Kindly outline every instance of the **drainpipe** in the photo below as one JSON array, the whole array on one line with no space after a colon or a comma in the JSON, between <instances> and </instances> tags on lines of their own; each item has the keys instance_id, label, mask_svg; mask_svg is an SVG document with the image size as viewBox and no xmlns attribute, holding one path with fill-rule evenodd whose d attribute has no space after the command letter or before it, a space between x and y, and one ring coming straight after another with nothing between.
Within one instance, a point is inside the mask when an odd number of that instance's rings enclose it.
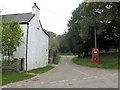
<instances>
[{"instance_id":1,"label":"drainpipe","mask_svg":"<svg viewBox=\"0 0 120 90\"><path fill-rule=\"evenodd\" d=\"M27 23L27 29L26 42L26 72L27 70L27 60L28 58L27 59L28 53L28 38L29 34L28 36L29 30L29 23Z\"/></svg>"}]
</instances>

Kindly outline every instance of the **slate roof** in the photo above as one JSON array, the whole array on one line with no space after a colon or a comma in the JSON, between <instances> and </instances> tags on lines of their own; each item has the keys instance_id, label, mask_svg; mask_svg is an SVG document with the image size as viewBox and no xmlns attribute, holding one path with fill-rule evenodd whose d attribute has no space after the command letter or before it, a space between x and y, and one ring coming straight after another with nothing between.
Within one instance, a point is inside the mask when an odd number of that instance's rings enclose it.
<instances>
[{"instance_id":1,"label":"slate roof","mask_svg":"<svg viewBox=\"0 0 120 90\"><path fill-rule=\"evenodd\" d=\"M35 15L31 13L22 13L20 14L12 14L4 15L0 15L1 18L2 16L2 20L9 21L13 20L18 22L20 24L24 23L28 23Z\"/></svg>"},{"instance_id":2,"label":"slate roof","mask_svg":"<svg viewBox=\"0 0 120 90\"><path fill-rule=\"evenodd\" d=\"M13 20L18 22L20 24L27 24L35 15L36 14L28 13L22 13L20 14L12 14L4 15L0 15L0 21L4 20L9 22L9 21ZM48 33L42 28L42 29L43 32L49 37ZM39 19L39 22L41 26L42 27L42 25Z\"/></svg>"}]
</instances>

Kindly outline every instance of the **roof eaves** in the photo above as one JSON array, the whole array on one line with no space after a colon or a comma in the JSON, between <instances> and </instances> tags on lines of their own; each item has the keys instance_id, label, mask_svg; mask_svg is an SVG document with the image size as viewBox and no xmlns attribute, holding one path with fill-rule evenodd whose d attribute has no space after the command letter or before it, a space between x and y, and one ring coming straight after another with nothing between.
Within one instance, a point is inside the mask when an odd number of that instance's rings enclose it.
<instances>
[{"instance_id":1,"label":"roof eaves","mask_svg":"<svg viewBox=\"0 0 120 90\"><path fill-rule=\"evenodd\" d=\"M48 33L43 29L40 19L39 22L43 32L50 38L50 35L49 37Z\"/></svg>"},{"instance_id":2,"label":"roof eaves","mask_svg":"<svg viewBox=\"0 0 120 90\"><path fill-rule=\"evenodd\" d=\"M21 22L18 24L28 24L28 22Z\"/></svg>"},{"instance_id":3,"label":"roof eaves","mask_svg":"<svg viewBox=\"0 0 120 90\"><path fill-rule=\"evenodd\" d=\"M20 13L10 14L0 15L1 16L5 16L14 15L18 15L27 14L31 14L31 12L27 13Z\"/></svg>"}]
</instances>

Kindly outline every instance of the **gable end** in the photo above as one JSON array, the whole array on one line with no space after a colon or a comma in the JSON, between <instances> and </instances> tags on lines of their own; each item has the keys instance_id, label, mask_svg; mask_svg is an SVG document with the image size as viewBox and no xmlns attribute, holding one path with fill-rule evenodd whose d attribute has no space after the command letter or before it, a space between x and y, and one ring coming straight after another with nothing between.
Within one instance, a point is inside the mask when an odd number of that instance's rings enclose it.
<instances>
[{"instance_id":1,"label":"gable end","mask_svg":"<svg viewBox=\"0 0 120 90\"><path fill-rule=\"evenodd\" d=\"M43 29L42 25L40 20L39 19L39 23L41 27L43 32L49 37L48 33Z\"/></svg>"}]
</instances>

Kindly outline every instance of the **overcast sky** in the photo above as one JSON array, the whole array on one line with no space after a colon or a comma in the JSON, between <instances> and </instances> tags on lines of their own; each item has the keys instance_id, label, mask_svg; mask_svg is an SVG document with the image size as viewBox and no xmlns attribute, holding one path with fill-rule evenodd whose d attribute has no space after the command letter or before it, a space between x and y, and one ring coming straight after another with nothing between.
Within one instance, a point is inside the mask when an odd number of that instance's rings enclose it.
<instances>
[{"instance_id":1,"label":"overcast sky","mask_svg":"<svg viewBox=\"0 0 120 90\"><path fill-rule=\"evenodd\" d=\"M84 1L82 0L0 0L0 9L3 9L2 14L10 14L21 13L25 13L32 12L32 8L34 1L39 6L40 10L40 18L43 28L49 31L51 31L57 34L57 35L62 34L65 32L63 31L67 31L67 24L69 19L70 19L72 11L82 2Z\"/></svg>"}]
</instances>

